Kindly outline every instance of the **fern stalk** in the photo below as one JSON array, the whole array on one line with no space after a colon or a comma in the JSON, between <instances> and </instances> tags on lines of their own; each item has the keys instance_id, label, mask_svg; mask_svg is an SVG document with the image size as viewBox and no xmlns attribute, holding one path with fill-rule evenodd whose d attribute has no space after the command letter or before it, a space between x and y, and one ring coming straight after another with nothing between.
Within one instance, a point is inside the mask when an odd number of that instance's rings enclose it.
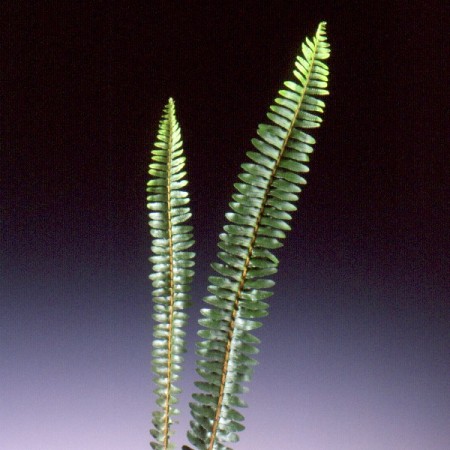
<instances>
[{"instance_id":1,"label":"fern stalk","mask_svg":"<svg viewBox=\"0 0 450 450\"><path fill-rule=\"evenodd\" d=\"M154 380L158 387L155 391L158 405L161 409L153 413L153 421L154 428L150 431L156 441L151 443L152 449L163 450L174 448L169 442L171 434L172 415L180 413L172 405L177 402L176 395L181 391L174 384L178 377L183 359L181 354L185 352L184 333L182 329L188 317L183 311L189 304L189 290L193 275L193 253L186 251L193 245L191 225L181 225L191 217L188 193L182 189L187 185L184 168L185 160L183 153L180 128L175 115L175 105L173 99L169 99L160 122L157 140L152 151L152 161L149 168L150 180L147 187L150 231L153 238L152 247L153 254L150 259L153 264L153 271L150 277L153 283L154 320L158 323L154 326L153 359Z\"/></svg>"},{"instance_id":2,"label":"fern stalk","mask_svg":"<svg viewBox=\"0 0 450 450\"><path fill-rule=\"evenodd\" d=\"M235 408L247 405L238 396L247 390L241 384L250 380L253 366L257 363L249 354L257 353L256 345L260 341L249 332L262 324L254 320L267 315L268 304L262 301L273 294L265 289L273 287L274 282L266 277L277 272L278 261L271 251L282 246L281 240L291 228L287 223L291 218L290 212L296 210L294 203L298 200L299 186L307 182L299 174L309 170L305 163L309 161L308 153L312 152L315 141L304 129L319 127L322 120L317 113L323 112L324 103L315 96L327 95L328 68L322 61L329 57L329 48L325 34L325 23L321 22L312 41L307 38L302 47L302 56L297 57L295 75L297 83L288 81L284 85L289 89L280 91L268 115L272 125L259 125L258 134L262 139L253 139L252 143L258 152L247 152L251 162L241 165L244 170L239 176L241 182L235 183L236 191L230 204L232 211L226 214L228 223L220 237L218 258L223 262L211 265L219 276L210 276L208 289L211 294L203 300L213 307L200 310L204 317L198 321L206 329L198 332L203 341L198 344L197 352L200 356L197 371L204 380L195 384L203 392L192 395L195 401L190 405L193 418L188 436L190 442L202 450L225 450L227 442L238 442L238 432L244 429L242 423L243 417Z\"/></svg>"}]
</instances>

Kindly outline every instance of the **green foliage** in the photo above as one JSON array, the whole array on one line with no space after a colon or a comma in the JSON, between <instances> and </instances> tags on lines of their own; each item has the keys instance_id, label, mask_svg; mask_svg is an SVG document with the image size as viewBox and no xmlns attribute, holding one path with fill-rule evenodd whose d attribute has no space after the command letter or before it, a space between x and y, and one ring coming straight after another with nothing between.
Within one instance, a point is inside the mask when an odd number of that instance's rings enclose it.
<instances>
[{"instance_id":1,"label":"green foliage","mask_svg":"<svg viewBox=\"0 0 450 450\"><path fill-rule=\"evenodd\" d=\"M179 413L178 409L173 406L177 401L176 396L181 390L174 385L178 378L183 359L181 354L185 352L184 332L182 328L186 323L187 315L184 311L189 304L190 297L188 293L194 273L192 269L194 253L187 251L193 244L192 226L183 224L191 217L188 193L183 189L187 184L185 167L180 128L176 120L174 101L170 98L159 126L159 130L152 154L152 161L150 165L149 173L152 177L147 186L150 230L153 238L151 262L153 263L153 272L150 276L153 285L154 319L157 323L154 327L153 355L153 369L155 376L157 403L160 409L153 413L153 421L154 429L150 431L156 442L150 443L155 450L173 448L169 443L169 437L172 433L170 428L173 422L172 415Z\"/></svg>"},{"instance_id":2,"label":"green foliage","mask_svg":"<svg viewBox=\"0 0 450 450\"><path fill-rule=\"evenodd\" d=\"M227 222L219 238L218 261L211 264L216 274L209 277L208 295L204 300L209 306L202 309L199 323L203 328L199 332L197 372L202 379L195 383L200 392L194 393L190 406L193 419L188 435L189 440L198 450L226 450L228 444L238 441L244 417L238 410L246 405L241 396L248 388L242 384L250 381L256 361L252 355L257 354L259 341L251 331L261 326L259 319L267 315L268 304L265 300L271 296L274 283L271 277L278 271L278 259L274 254L290 229L289 222L306 179L302 176L309 171L307 164L315 142L308 130L320 126L325 105L318 97L328 94L328 67L324 62L331 54L326 40L325 25L322 21L313 39L306 39L295 62L294 81L287 81L267 114L270 123L258 126L258 137L251 142L256 150L247 152L248 161L244 163L226 216ZM162 122L149 171L154 178L149 182L151 227L153 238L153 273L155 312L154 366L156 375L158 403L163 410L154 414L152 434L158 442L151 445L156 449L167 449L176 390L172 384L179 370L184 343L182 329L186 315L179 311L187 305L186 291L192 277L192 253L184 251L192 245L191 228L178 225L189 218L188 195L181 188L185 186L180 133L175 119L173 101L169 100Z\"/></svg>"}]
</instances>

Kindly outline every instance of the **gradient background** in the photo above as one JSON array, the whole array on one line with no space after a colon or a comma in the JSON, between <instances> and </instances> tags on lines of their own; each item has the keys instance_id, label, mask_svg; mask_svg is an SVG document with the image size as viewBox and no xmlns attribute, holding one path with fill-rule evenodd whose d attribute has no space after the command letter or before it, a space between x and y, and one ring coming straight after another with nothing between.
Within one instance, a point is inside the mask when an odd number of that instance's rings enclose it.
<instances>
[{"instance_id":1,"label":"gradient background","mask_svg":"<svg viewBox=\"0 0 450 450\"><path fill-rule=\"evenodd\" d=\"M330 90L323 127L316 134L318 141L306 187L285 246L278 253L281 263L269 316L257 334L262 338L260 361L250 386L244 431L236 450L448 450L450 446L450 314L448 209L448 142L449 8L439 1L379 2L261 2L152 1L144 2L6 2L2 3L1 193L0 378L0 449L9 450L135 450L149 448L150 419L154 404L150 353L152 337L150 267L145 185L149 155L163 106L170 95L175 98L187 154L197 258L186 367L182 381L180 426L176 430L177 449L184 443L194 378L196 322L221 227L240 164L282 81L290 77L297 49L304 36L313 34L320 20L326 20L332 48Z\"/></svg>"}]
</instances>

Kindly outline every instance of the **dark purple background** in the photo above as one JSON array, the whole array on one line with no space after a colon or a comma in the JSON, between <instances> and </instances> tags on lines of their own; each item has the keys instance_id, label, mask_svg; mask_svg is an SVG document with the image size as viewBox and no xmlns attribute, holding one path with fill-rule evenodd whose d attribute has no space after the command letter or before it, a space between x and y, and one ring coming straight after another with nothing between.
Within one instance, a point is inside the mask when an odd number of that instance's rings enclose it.
<instances>
[{"instance_id":1,"label":"dark purple background","mask_svg":"<svg viewBox=\"0 0 450 450\"><path fill-rule=\"evenodd\" d=\"M323 127L316 134L318 141L305 188L285 247L278 252L281 262L269 316L258 333L262 340L259 360L247 399L245 429L236 450L447 450L450 446L448 170L447 153L449 48L448 31L449 9L440 2L291 2L208 2L204 1L124 2L6 2L2 3L1 191L0 448L7 450L135 450L148 448L150 419L154 404L150 369L151 323L150 247L145 196L149 155L163 106L170 95L175 98L187 154L197 258L186 367L182 382L181 415L175 443L184 444L194 379L196 321L232 188L249 143L283 81L290 77L297 49L304 36L313 34L320 20L326 20L332 48L330 90Z\"/></svg>"}]
</instances>

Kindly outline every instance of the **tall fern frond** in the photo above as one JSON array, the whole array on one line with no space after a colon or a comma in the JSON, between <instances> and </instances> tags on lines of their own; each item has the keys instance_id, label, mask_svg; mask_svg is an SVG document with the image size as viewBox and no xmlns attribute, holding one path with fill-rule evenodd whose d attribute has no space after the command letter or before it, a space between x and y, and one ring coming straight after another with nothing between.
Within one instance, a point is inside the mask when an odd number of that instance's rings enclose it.
<instances>
[{"instance_id":1,"label":"tall fern frond","mask_svg":"<svg viewBox=\"0 0 450 450\"><path fill-rule=\"evenodd\" d=\"M184 169L186 159L183 152L180 128L175 115L175 107L173 99L169 99L168 103L164 110L152 155L149 171L151 178L147 184L150 232L152 236L152 275L154 312L153 317L155 323L153 337L153 371L155 375L157 402L160 409L154 412L152 421L154 428L150 432L156 441L151 443L152 449L163 450L174 447L169 442L169 437L173 434L171 427L173 422L172 415L180 413L174 405L177 401L176 396L181 390L173 384L178 380L185 347L183 327L186 323L188 316L184 311L189 304L190 298L188 293L193 276L194 254L188 250L193 244L192 226L184 224L191 216L188 193L184 189L188 183Z\"/></svg>"},{"instance_id":2,"label":"tall fern frond","mask_svg":"<svg viewBox=\"0 0 450 450\"><path fill-rule=\"evenodd\" d=\"M256 360L249 355L257 353L259 340L250 332L262 325L257 319L267 315L268 304L263 301L271 296L274 283L269 277L277 272L278 260L272 251L282 246L282 242L290 228L288 224L301 188L306 182L302 175L309 170L307 165L315 140L306 130L319 127L325 104L318 96L327 95L328 67L323 61L330 57L329 45L326 40L325 23L321 22L312 40L307 38L302 45L302 54L296 58L294 74L297 81L285 81L285 89L280 91L267 116L272 122L268 125L260 125L257 131L259 138L251 140L256 150L246 153L250 160L242 165L243 172L239 176L240 181L235 184L236 191L230 204L232 211L226 214L227 222L220 236L218 258L222 261L211 264L217 275L209 278L209 295L203 300L212 307L202 309L199 336L204 339L198 344L197 354L200 356L196 370L203 380L195 383L201 392L193 394L194 402L190 403L193 419L188 436L190 442L200 450L228 450L227 444L238 441L244 417L237 409L246 405L240 395L248 389L241 384L250 380Z\"/></svg>"}]
</instances>

